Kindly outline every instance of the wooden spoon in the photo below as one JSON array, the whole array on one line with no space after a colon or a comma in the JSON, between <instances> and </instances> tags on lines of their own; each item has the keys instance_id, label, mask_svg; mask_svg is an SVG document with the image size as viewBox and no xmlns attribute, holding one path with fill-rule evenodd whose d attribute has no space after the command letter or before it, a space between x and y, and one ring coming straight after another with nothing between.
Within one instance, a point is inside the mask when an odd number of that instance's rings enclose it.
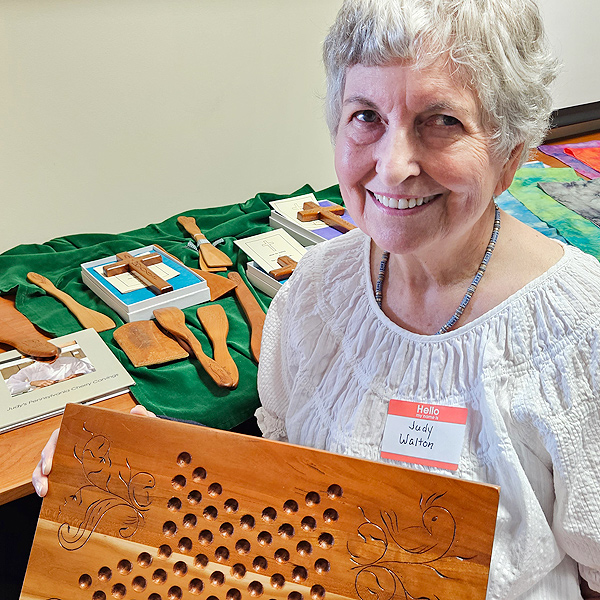
<instances>
[{"instance_id":1,"label":"wooden spoon","mask_svg":"<svg viewBox=\"0 0 600 600\"><path fill-rule=\"evenodd\" d=\"M63 303L78 320L84 328L92 328L99 332L114 328L116 324L111 318L99 312L83 306L68 294L60 290L46 277L30 271L27 275L27 279Z\"/></svg>"},{"instance_id":2,"label":"wooden spoon","mask_svg":"<svg viewBox=\"0 0 600 600\"><path fill-rule=\"evenodd\" d=\"M14 301L9 300L8 298L0 297L0 342L8 345L17 349L21 354L38 358L44 358L48 359L59 356L60 352L59 348L48 341L46 337L39 333L31 321L15 308Z\"/></svg>"},{"instance_id":3,"label":"wooden spoon","mask_svg":"<svg viewBox=\"0 0 600 600\"><path fill-rule=\"evenodd\" d=\"M177 220L183 226L186 231L192 235L198 246L199 252L202 256L206 264L209 268L222 267L229 267L233 264L230 258L223 252L212 245L206 238L198 227L193 217L179 216Z\"/></svg>"},{"instance_id":4,"label":"wooden spoon","mask_svg":"<svg viewBox=\"0 0 600 600\"><path fill-rule=\"evenodd\" d=\"M208 374L219 387L230 388L234 386L234 382L229 372L212 359L207 356L202 349L201 345L192 332L185 324L185 315L181 309L174 307L165 307L154 310L153 313L159 324L170 333L179 341L183 341L192 351Z\"/></svg>"},{"instance_id":5,"label":"wooden spoon","mask_svg":"<svg viewBox=\"0 0 600 600\"><path fill-rule=\"evenodd\" d=\"M250 346L253 357L258 363L260 356L260 348L265 317L265 313L250 290L245 283L239 273L235 272L230 272L227 277L237 284L235 290L236 296L243 309L250 326L251 331Z\"/></svg>"},{"instance_id":6,"label":"wooden spoon","mask_svg":"<svg viewBox=\"0 0 600 600\"><path fill-rule=\"evenodd\" d=\"M213 355L216 362L228 371L232 378L234 383L233 387L237 387L239 380L239 374L237 366L229 352L226 341L227 336L229 329L229 325L226 313L220 304L200 306L197 310L197 315L213 346Z\"/></svg>"},{"instance_id":7,"label":"wooden spoon","mask_svg":"<svg viewBox=\"0 0 600 600\"><path fill-rule=\"evenodd\" d=\"M185 266L190 269L205 279L210 291L210 300L214 301L235 288L236 284L228 279L200 269ZM175 261L183 265L184 263L168 252L163 248L157 244L153 244L156 249L168 256Z\"/></svg>"}]
</instances>

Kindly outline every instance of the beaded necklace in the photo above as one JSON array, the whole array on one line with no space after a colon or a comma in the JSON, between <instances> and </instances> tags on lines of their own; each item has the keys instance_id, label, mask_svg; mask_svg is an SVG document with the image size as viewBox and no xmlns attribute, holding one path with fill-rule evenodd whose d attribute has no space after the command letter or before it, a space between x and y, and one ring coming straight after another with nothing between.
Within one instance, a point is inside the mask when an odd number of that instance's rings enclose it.
<instances>
[{"instance_id":1,"label":"beaded necklace","mask_svg":"<svg viewBox=\"0 0 600 600\"><path fill-rule=\"evenodd\" d=\"M448 332L457 323L471 299L485 271L493 251L495 247L500 227L500 213L498 205L494 203L495 209L495 216L492 234L482 261L478 269L461 302L453 315L440 329L436 334L437 335ZM383 287L389 255L389 251L384 251L382 255L375 291L375 299L380 309L382 305Z\"/></svg>"}]
</instances>

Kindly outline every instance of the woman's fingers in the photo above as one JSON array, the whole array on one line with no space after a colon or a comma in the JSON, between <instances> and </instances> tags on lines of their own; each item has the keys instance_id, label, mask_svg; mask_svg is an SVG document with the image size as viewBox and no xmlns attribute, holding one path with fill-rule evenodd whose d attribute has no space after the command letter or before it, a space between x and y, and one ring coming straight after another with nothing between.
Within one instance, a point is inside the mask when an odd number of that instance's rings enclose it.
<instances>
[{"instance_id":1,"label":"woman's fingers","mask_svg":"<svg viewBox=\"0 0 600 600\"><path fill-rule=\"evenodd\" d=\"M32 474L32 483L34 487L35 491L38 496L43 497L47 494L48 488L48 478L42 475L42 459L40 459Z\"/></svg>"},{"instance_id":2,"label":"woman's fingers","mask_svg":"<svg viewBox=\"0 0 600 600\"><path fill-rule=\"evenodd\" d=\"M53 459L55 452L59 433L60 429L55 429L52 434L46 445L42 451L41 457L42 457L41 464L42 470L42 474L46 476L51 472Z\"/></svg>"},{"instance_id":3,"label":"woman's fingers","mask_svg":"<svg viewBox=\"0 0 600 600\"><path fill-rule=\"evenodd\" d=\"M55 429L52 434L41 453L41 458L33 472L32 478L32 482L36 492L40 497L44 497L47 493L48 489L48 476L52 468L52 464L58 438L59 429Z\"/></svg>"},{"instance_id":4,"label":"woman's fingers","mask_svg":"<svg viewBox=\"0 0 600 600\"><path fill-rule=\"evenodd\" d=\"M130 414L145 416L156 417L156 414L151 411L147 410L144 406L140 405L136 405L130 410Z\"/></svg>"}]
</instances>

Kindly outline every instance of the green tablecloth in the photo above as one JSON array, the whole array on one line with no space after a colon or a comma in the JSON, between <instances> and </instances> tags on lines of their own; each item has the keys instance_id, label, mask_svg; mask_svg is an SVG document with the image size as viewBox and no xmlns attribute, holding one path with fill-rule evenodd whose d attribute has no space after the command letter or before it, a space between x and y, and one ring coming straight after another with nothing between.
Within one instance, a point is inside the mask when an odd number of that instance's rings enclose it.
<instances>
[{"instance_id":1,"label":"green tablecloth","mask_svg":"<svg viewBox=\"0 0 600 600\"><path fill-rule=\"evenodd\" d=\"M83 305L109 315L120 326L123 320L81 281L81 263L156 243L191 267L198 267L197 252L186 245L192 239L178 224L176 215L162 222L121 234L88 233L57 238L42 244L30 244L18 246L0 255L0 293L16 293L16 308L52 337L69 334L82 328L64 305L25 279L30 270L45 275L59 288L72 296ZM157 366L134 368L125 354L113 339L113 330L102 332L101 336L136 381L132 391L137 401L160 415L197 421L213 427L230 429L248 419L259 405L256 383L257 366L251 357L249 346L249 327L233 294L229 294L215 301L223 306L229 320L228 346L239 370L240 382L235 391L217 387L194 358ZM241 204L209 209L191 210L181 214L194 217L203 234L211 241L224 238L224 243L218 246L233 259L235 269L245 278L246 255L237 248L233 240L258 234L268 230L269 202L284 197L312 192L312 188L307 185L292 194L282 196L263 192ZM212 356L212 348L196 316L196 306L184 310L187 324L199 340L208 356ZM319 200L341 201L338 186L314 193ZM256 292L259 301L266 310L270 301L269 296Z\"/></svg>"}]
</instances>

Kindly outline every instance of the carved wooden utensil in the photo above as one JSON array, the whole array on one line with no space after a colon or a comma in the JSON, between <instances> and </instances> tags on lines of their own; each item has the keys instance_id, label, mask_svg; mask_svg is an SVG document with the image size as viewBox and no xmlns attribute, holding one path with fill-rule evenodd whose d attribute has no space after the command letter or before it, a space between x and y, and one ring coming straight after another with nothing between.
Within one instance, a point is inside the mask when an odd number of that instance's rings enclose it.
<instances>
[{"instance_id":1,"label":"carved wooden utensil","mask_svg":"<svg viewBox=\"0 0 600 600\"><path fill-rule=\"evenodd\" d=\"M236 287L235 283L224 277L219 276L207 271L185 266L204 278L210 290L210 300L213 301L219 298L229 292ZM184 263L157 244L153 246L178 263L183 265Z\"/></svg>"},{"instance_id":2,"label":"carved wooden utensil","mask_svg":"<svg viewBox=\"0 0 600 600\"><path fill-rule=\"evenodd\" d=\"M179 216L177 220L184 228L189 233L190 233L196 242L204 260L209 268L218 267L229 267L233 264L230 258L223 252L212 245L206 238L198 227L193 217Z\"/></svg>"},{"instance_id":3,"label":"carved wooden utensil","mask_svg":"<svg viewBox=\"0 0 600 600\"><path fill-rule=\"evenodd\" d=\"M200 343L189 328L185 325L185 315L179 308L173 307L167 307L154 310L153 313L159 324L179 341L187 344L203 367L216 384L221 387L230 388L234 386L234 382L229 372L212 359L205 354Z\"/></svg>"},{"instance_id":4,"label":"carved wooden utensil","mask_svg":"<svg viewBox=\"0 0 600 600\"><path fill-rule=\"evenodd\" d=\"M48 495L44 497L22 593L21 600L113 600L204 599L235 600L357 600L423 598L447 600L485 600L499 492L497 487L249 436L155 418L145 418L72 403L65 410L53 464Z\"/></svg>"},{"instance_id":5,"label":"carved wooden utensil","mask_svg":"<svg viewBox=\"0 0 600 600\"><path fill-rule=\"evenodd\" d=\"M147 366L161 364L188 357L188 353L181 345L161 331L154 321L147 320L127 323L115 330L113 336L116 341L135 367Z\"/></svg>"},{"instance_id":6,"label":"carved wooden utensil","mask_svg":"<svg viewBox=\"0 0 600 600\"><path fill-rule=\"evenodd\" d=\"M46 277L30 271L27 275L27 279L63 303L78 320L84 328L92 328L99 332L111 329L117 326L115 322L109 317L99 312L83 306L68 294L60 290Z\"/></svg>"},{"instance_id":7,"label":"carved wooden utensil","mask_svg":"<svg viewBox=\"0 0 600 600\"><path fill-rule=\"evenodd\" d=\"M262 333L265 317L265 313L248 287L238 272L230 272L227 277L237 284L235 291L237 299L241 305L245 314L251 330L250 346L252 354L255 360L259 363Z\"/></svg>"},{"instance_id":8,"label":"carved wooden utensil","mask_svg":"<svg viewBox=\"0 0 600 600\"><path fill-rule=\"evenodd\" d=\"M229 325L226 313L221 305L216 304L202 306L197 309L197 315L213 346L213 355L216 362L228 371L232 378L234 385L231 387L237 387L239 380L239 374L238 369L228 349L226 340L229 329Z\"/></svg>"},{"instance_id":9,"label":"carved wooden utensil","mask_svg":"<svg viewBox=\"0 0 600 600\"><path fill-rule=\"evenodd\" d=\"M23 354L36 358L48 359L59 356L60 352L59 348L47 341L47 338L37 331L31 321L15 308L13 303L6 298L0 298L0 343L4 343L15 348Z\"/></svg>"}]
</instances>

